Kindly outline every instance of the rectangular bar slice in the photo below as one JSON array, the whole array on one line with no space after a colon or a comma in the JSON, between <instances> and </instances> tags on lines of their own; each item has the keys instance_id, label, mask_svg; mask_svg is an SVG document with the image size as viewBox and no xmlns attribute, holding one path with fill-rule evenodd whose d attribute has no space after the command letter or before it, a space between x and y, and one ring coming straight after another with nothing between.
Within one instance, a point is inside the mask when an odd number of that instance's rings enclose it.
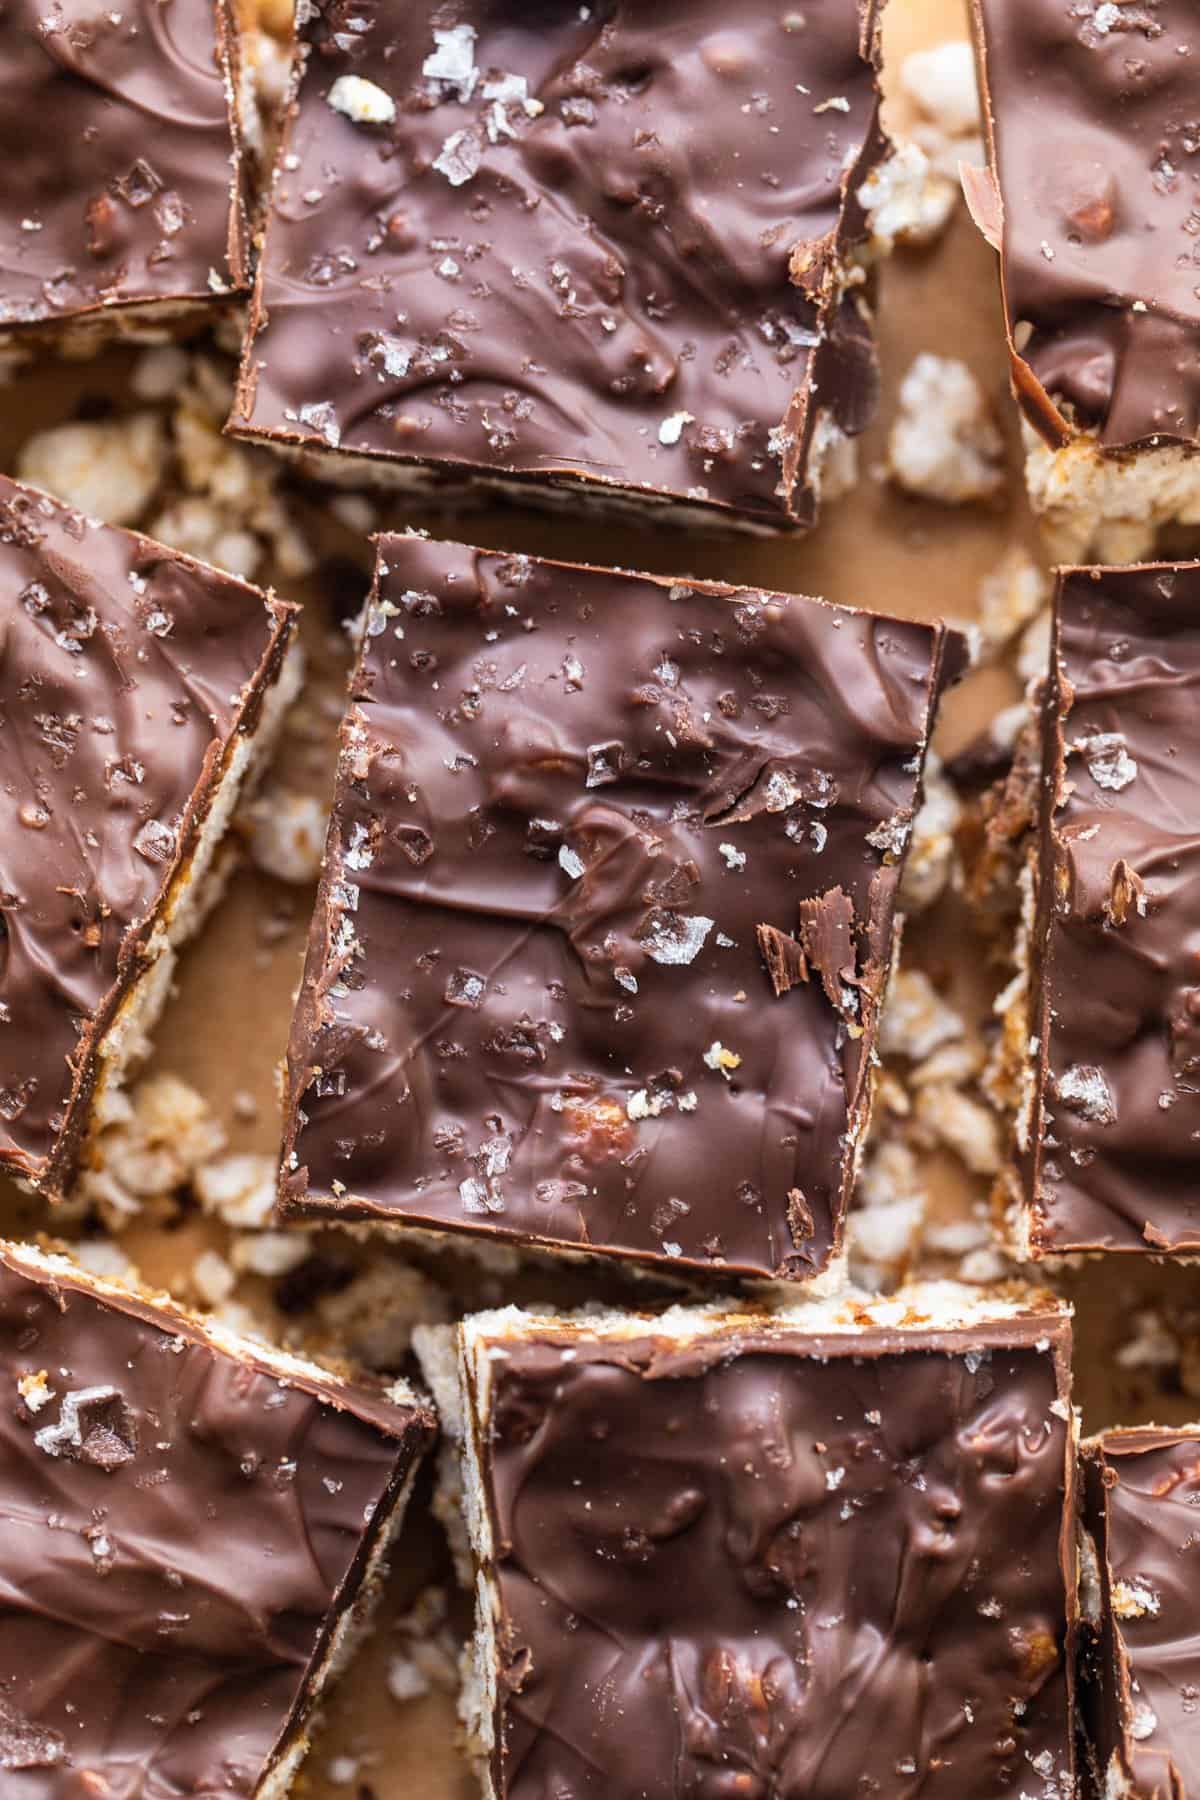
<instances>
[{"instance_id":1,"label":"rectangular bar slice","mask_svg":"<svg viewBox=\"0 0 1200 1800\"><path fill-rule=\"evenodd\" d=\"M1192 753L1200 707L1200 563L1115 570L1071 569L1062 572L1056 596L1050 672L1043 699L1043 776L1035 856L1027 1041L1032 1081L1018 1129L1019 1194L1012 1221L1020 1255L1085 1250L1157 1253L1200 1250L1200 846L1200 799Z\"/></svg>"},{"instance_id":2,"label":"rectangular bar slice","mask_svg":"<svg viewBox=\"0 0 1200 1800\"><path fill-rule=\"evenodd\" d=\"M1193 1425L1174 1430L1155 1427L1110 1430L1084 1443L1082 1467L1084 1537L1084 1655L1081 1661L1081 1708L1096 1791L1109 1800L1190 1800L1200 1794L1200 1736L1195 1721L1200 1693L1200 1634L1197 1629L1197 1509L1200 1505L1200 1427Z\"/></svg>"},{"instance_id":3,"label":"rectangular bar slice","mask_svg":"<svg viewBox=\"0 0 1200 1800\"><path fill-rule=\"evenodd\" d=\"M718 0L602 0L590 7L424 0L351 19L331 0L305 8L294 93L277 170L233 429L351 473L457 495L480 484L527 502L634 501L714 525L809 526L815 515L823 465L845 481L845 439L862 431L876 405L877 379L864 286L871 224L860 188L889 148L880 128L876 0L810 0L801 8L754 0L734 18Z\"/></svg>"},{"instance_id":4,"label":"rectangular bar slice","mask_svg":"<svg viewBox=\"0 0 1200 1800\"><path fill-rule=\"evenodd\" d=\"M248 236L236 28L226 0L133 0L109 12L81 0L11 0L0 15L0 65L8 100L0 116L0 159L5 171L0 217L5 253L0 285L0 343L50 339L76 349L105 333L159 331L249 286Z\"/></svg>"},{"instance_id":5,"label":"rectangular bar slice","mask_svg":"<svg viewBox=\"0 0 1200 1800\"><path fill-rule=\"evenodd\" d=\"M103 1107L105 1090L139 1049L167 994L177 948L196 927L214 894L220 842L245 779L268 750L299 680L299 660L288 655L296 610L237 580L134 534L96 524L46 496L0 477L0 1168L55 1197L68 1187L89 1128Z\"/></svg>"},{"instance_id":6,"label":"rectangular bar slice","mask_svg":"<svg viewBox=\"0 0 1200 1800\"><path fill-rule=\"evenodd\" d=\"M324 873L289 1054L283 1208L306 1218L360 1219L622 1256L675 1273L808 1277L830 1268L867 1113L878 1009L896 941L895 904L936 696L961 647L955 634L793 597L546 562L412 537L384 537L342 747Z\"/></svg>"},{"instance_id":7,"label":"rectangular bar slice","mask_svg":"<svg viewBox=\"0 0 1200 1800\"><path fill-rule=\"evenodd\" d=\"M1027 483L1057 560L1131 561L1153 553L1158 528L1173 522L1200 524L1200 248L1196 180L1196 17L1194 0L1112 4L1107 0L972 0L991 175L968 171L968 199L985 234L999 251L1014 389L1028 425Z\"/></svg>"},{"instance_id":8,"label":"rectangular bar slice","mask_svg":"<svg viewBox=\"0 0 1200 1800\"><path fill-rule=\"evenodd\" d=\"M463 1715L489 1800L675 1800L676 1796L966 1800L1073 1795L1071 1700L1075 1605L1074 1428L1068 1397L1069 1319L1049 1296L988 1298L943 1283L888 1299L844 1298L764 1312L711 1309L540 1316L514 1308L475 1316L452 1328L422 1328L421 1353L460 1446L462 1484L476 1577L476 1636L464 1670Z\"/></svg>"},{"instance_id":9,"label":"rectangular bar slice","mask_svg":"<svg viewBox=\"0 0 1200 1800\"><path fill-rule=\"evenodd\" d=\"M399 1526L417 1468L435 1432L431 1407L403 1382L378 1392L129 1294L81 1272L65 1258L0 1245L0 1376L7 1396L0 1420L0 1788L14 1800L184 1795L273 1800L287 1793L307 1749L310 1715L367 1628L385 1553Z\"/></svg>"}]
</instances>

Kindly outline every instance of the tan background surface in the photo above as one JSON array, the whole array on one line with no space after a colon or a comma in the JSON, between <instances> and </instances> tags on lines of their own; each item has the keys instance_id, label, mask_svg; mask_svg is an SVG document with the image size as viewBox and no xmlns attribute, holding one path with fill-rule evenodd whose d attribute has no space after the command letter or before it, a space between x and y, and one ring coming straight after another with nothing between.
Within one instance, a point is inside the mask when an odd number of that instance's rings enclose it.
<instances>
[{"instance_id":1,"label":"tan background surface","mask_svg":"<svg viewBox=\"0 0 1200 1800\"><path fill-rule=\"evenodd\" d=\"M481 544L769 585L911 616L972 617L980 582L1016 535L1033 541L1021 494L992 257L960 208L944 240L932 252L898 252L884 273L879 328L884 387L879 423L862 444L862 492L832 508L807 542L725 541L510 512L470 515L460 533ZM231 1148L272 1149L278 1137L273 1071L283 1050L312 895L246 869L236 878L225 905L183 964L177 993L157 1036L159 1063L201 1088L229 1127ZM303 1791L314 1800L461 1800L476 1792L455 1753L452 1699L443 1693L400 1706L387 1695L382 1672L398 1644L385 1619L374 1641L344 1680L308 1766ZM981 377L1010 436L1014 467L1008 503L993 509L950 509L904 499L882 480L883 445L898 383L913 354L923 348L963 357ZM1167 1295L1176 1308L1200 1293L1200 1274L1138 1261L1131 1271L1098 1261L1065 1282L1079 1306L1077 1384L1088 1429L1111 1420L1182 1419L1200 1407L1179 1390L1178 1369L1125 1371L1114 1363L1143 1294ZM81 394L123 401L129 361L119 355L66 371L38 370L8 389L0 423L0 467L13 468L16 446L35 426L79 414ZM913 928L907 948L975 1010L1003 975L985 972L953 898ZM892 69L909 50L964 33L960 0L889 0L884 41ZM326 596L280 581L281 591L312 602L305 629L320 702L328 718L335 713L345 661L345 639L332 625ZM939 735L942 751L959 748L1017 689L996 671L970 678L950 699ZM423 1493L394 1573L390 1610L445 1569L445 1557ZM139 1262L148 1278L165 1281L195 1249L196 1227L186 1224L178 1232L138 1242ZM293 784L327 788L331 769L328 744L318 739L288 772ZM44 1230L45 1213L2 1193L1 1223ZM453 536L452 523L397 510L393 520ZM949 1209L962 1201L963 1183L943 1168L938 1198ZM239 1124L232 1103L239 1092L258 1097L258 1120ZM330 535L343 554L364 555L334 527Z\"/></svg>"}]
</instances>

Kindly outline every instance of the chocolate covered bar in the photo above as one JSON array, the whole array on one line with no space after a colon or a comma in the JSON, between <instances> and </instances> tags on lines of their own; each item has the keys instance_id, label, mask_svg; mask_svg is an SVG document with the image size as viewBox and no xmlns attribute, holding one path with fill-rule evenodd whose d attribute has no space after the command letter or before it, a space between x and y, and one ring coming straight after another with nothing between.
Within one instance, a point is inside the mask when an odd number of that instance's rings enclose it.
<instances>
[{"instance_id":1,"label":"chocolate covered bar","mask_svg":"<svg viewBox=\"0 0 1200 1800\"><path fill-rule=\"evenodd\" d=\"M679 1275L814 1276L830 1270L867 1114L878 1013L896 940L895 904L938 689L961 657L955 634L795 597L558 564L407 536L383 537L346 721L324 870L290 1047L282 1208L293 1217L359 1220L621 1257Z\"/></svg>"},{"instance_id":2,"label":"chocolate covered bar","mask_svg":"<svg viewBox=\"0 0 1200 1800\"><path fill-rule=\"evenodd\" d=\"M1026 421L1030 494L1059 560L1130 561L1152 553L1161 525L1200 523L1200 218L1196 188L1196 16L1193 0L1149 0L1148 4L1112 4L1107 0L972 0L991 174L967 171L967 189L977 220L999 252L1014 389Z\"/></svg>"},{"instance_id":3,"label":"chocolate covered bar","mask_svg":"<svg viewBox=\"0 0 1200 1800\"><path fill-rule=\"evenodd\" d=\"M1200 916L1200 804L1192 758L1200 684L1200 564L1163 565L1116 570L1078 569L1063 571L1056 596L1050 673L1043 695L1043 776L1034 856L1027 1029L1030 1080L1018 1128L1018 1190L1011 1217L1018 1250L1023 1256L1091 1249L1156 1253L1200 1250L1200 991L1196 947Z\"/></svg>"},{"instance_id":4,"label":"chocolate covered bar","mask_svg":"<svg viewBox=\"0 0 1200 1800\"><path fill-rule=\"evenodd\" d=\"M433 1410L403 1381L386 1390L357 1384L86 1275L63 1257L0 1244L0 1358L6 1398L0 1417L0 1788L15 1800L167 1794L274 1800L288 1793L305 1754L313 1710L362 1637L417 1469L434 1433Z\"/></svg>"},{"instance_id":5,"label":"chocolate covered bar","mask_svg":"<svg viewBox=\"0 0 1200 1800\"><path fill-rule=\"evenodd\" d=\"M86 1135L143 1042L166 996L178 947L195 929L215 895L222 867L221 841L239 793L270 745L299 679L298 661L288 656L296 609L145 538L96 523L33 490L0 479L0 1169L57 1198L71 1182Z\"/></svg>"},{"instance_id":6,"label":"chocolate covered bar","mask_svg":"<svg viewBox=\"0 0 1200 1800\"><path fill-rule=\"evenodd\" d=\"M462 1460L456 1476L470 1531L477 1634L464 1673L461 1711L489 1800L535 1800L558 1792L582 1800L676 1800L676 1796L929 1796L929 1800L1074 1794L1071 1707L1075 1601L1074 1448L1068 1385L1069 1321L1050 1298L989 1297L941 1283L888 1298L843 1298L771 1311L678 1308L661 1316L613 1312L557 1317L510 1308L419 1332L420 1350Z\"/></svg>"},{"instance_id":7,"label":"chocolate covered bar","mask_svg":"<svg viewBox=\"0 0 1200 1800\"><path fill-rule=\"evenodd\" d=\"M717 0L603 0L589 8L423 1L357 17L335 0L314 0L301 26L296 81L274 184L233 429L334 469L456 497L481 487L528 502L655 503L663 514L716 525L809 526L825 471L845 482L846 444L870 419L878 391L866 296L872 198L859 192L888 149L880 129L876 0L812 0L800 9L752 0L735 21Z\"/></svg>"},{"instance_id":8,"label":"chocolate covered bar","mask_svg":"<svg viewBox=\"0 0 1200 1800\"><path fill-rule=\"evenodd\" d=\"M248 289L248 234L237 34L228 0L136 0L108 12L79 0L12 0L0 15L0 66L9 100L0 114L0 160L5 170L0 216L5 252L0 285L0 342L48 341L76 350L105 334L153 335Z\"/></svg>"},{"instance_id":9,"label":"chocolate covered bar","mask_svg":"<svg viewBox=\"0 0 1200 1800\"><path fill-rule=\"evenodd\" d=\"M1082 1593L1085 1653L1081 1662L1080 1700L1093 1779L1106 1800L1189 1800L1200 1794L1200 1737L1195 1724L1200 1692L1200 1640L1196 1620L1196 1510L1200 1503L1200 1426L1174 1430L1149 1427L1110 1430L1083 1445L1082 1479L1084 1524Z\"/></svg>"}]
</instances>

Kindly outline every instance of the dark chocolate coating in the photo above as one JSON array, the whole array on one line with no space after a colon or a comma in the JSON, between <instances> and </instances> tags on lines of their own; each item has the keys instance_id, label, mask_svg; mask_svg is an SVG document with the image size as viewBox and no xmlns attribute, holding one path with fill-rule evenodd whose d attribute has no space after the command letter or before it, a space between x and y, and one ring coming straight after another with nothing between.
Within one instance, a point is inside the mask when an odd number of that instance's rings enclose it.
<instances>
[{"instance_id":1,"label":"dark chocolate coating","mask_svg":"<svg viewBox=\"0 0 1200 1800\"><path fill-rule=\"evenodd\" d=\"M282 1380L254 1357L216 1350L180 1316L135 1303L119 1306L90 1294L85 1276L44 1281L4 1251L0 1259L0 1788L8 1800L228 1800L251 1795L310 1708L304 1682L319 1668L332 1627L355 1600L368 1554L379 1539L401 1486L432 1437L432 1417L425 1407L402 1407L329 1381ZM53 1397L31 1410L17 1383L42 1371Z\"/></svg>"},{"instance_id":2,"label":"dark chocolate coating","mask_svg":"<svg viewBox=\"0 0 1200 1800\"><path fill-rule=\"evenodd\" d=\"M1194 0L1138 0L1117 6L1059 0L973 0L993 171L1003 210L1002 265L1010 343L1019 323L1033 327L1028 341L1013 348L1014 385L1031 423L1053 444L1077 429L1093 429L1108 449L1172 441L1195 445L1200 437L1200 254L1196 103L1200 38Z\"/></svg>"},{"instance_id":3,"label":"dark chocolate coating","mask_svg":"<svg viewBox=\"0 0 1200 1800\"><path fill-rule=\"evenodd\" d=\"M140 536L91 522L58 503L0 477L0 1168L58 1193L69 1180L87 1123L98 1050L138 972L166 899L184 873L229 748L254 725L264 687L276 675L294 624L294 609Z\"/></svg>"},{"instance_id":4,"label":"dark chocolate coating","mask_svg":"<svg viewBox=\"0 0 1200 1800\"><path fill-rule=\"evenodd\" d=\"M1066 1325L1053 1318L953 1332L730 1340L679 1350L666 1343L569 1340L506 1344L493 1366L494 1401L483 1450L499 1592L500 1694L492 1772L500 1800L842 1800L974 1800L1071 1792L1070 1680L1073 1456L1064 1419Z\"/></svg>"},{"instance_id":5,"label":"dark chocolate coating","mask_svg":"<svg viewBox=\"0 0 1200 1800\"><path fill-rule=\"evenodd\" d=\"M1035 1250L1104 1249L1150 1251L1200 1249L1200 801L1193 754L1200 707L1200 564L1065 571L1057 596L1052 669L1044 700L1044 774L1040 814L1031 1024L1038 1078L1024 1178Z\"/></svg>"},{"instance_id":6,"label":"dark chocolate coating","mask_svg":"<svg viewBox=\"0 0 1200 1800\"><path fill-rule=\"evenodd\" d=\"M878 387L867 320L853 295L843 300L845 265L867 231L856 191L886 148L879 126L875 0L807 0L802 8L758 1L734 16L721 0L545 0L479 0L385 8L318 0L301 31L307 59L282 147L234 429L307 447L425 465L460 482L478 474L672 497L778 526L810 524L816 510L808 449L822 411L852 434L864 429ZM372 82L396 108L393 121L360 125L329 102L334 84L349 76ZM464 45L465 63L435 36Z\"/></svg>"},{"instance_id":7,"label":"dark chocolate coating","mask_svg":"<svg viewBox=\"0 0 1200 1800\"><path fill-rule=\"evenodd\" d=\"M0 13L0 62L7 98L0 115L0 166L6 171L0 199L0 232L5 246L0 284L0 334L82 320L95 324L116 310L140 303L212 303L217 293L246 288L248 277L241 137L231 93L237 76L236 40L224 0L126 0L109 10L84 0L8 0Z\"/></svg>"},{"instance_id":8,"label":"dark chocolate coating","mask_svg":"<svg viewBox=\"0 0 1200 1800\"><path fill-rule=\"evenodd\" d=\"M621 1254L677 1270L804 1276L824 1268L838 1239L855 1142L862 1129L877 1000L891 959L895 899L929 723L953 634L801 599L557 564L406 537L386 537L342 748L325 871L289 1054L290 1107L283 1201L289 1212L357 1216Z\"/></svg>"},{"instance_id":9,"label":"dark chocolate coating","mask_svg":"<svg viewBox=\"0 0 1200 1800\"><path fill-rule=\"evenodd\" d=\"M1200 1793L1200 1631L1197 1626L1200 1484L1200 1433L1196 1429L1168 1430L1150 1427L1107 1432L1085 1446L1083 1487L1085 1522L1097 1549L1103 1614L1082 1663L1081 1703L1091 1752L1101 1781L1113 1757L1139 1800L1192 1800ZM1112 1604L1115 1583L1122 1583L1116 1612Z\"/></svg>"}]
</instances>

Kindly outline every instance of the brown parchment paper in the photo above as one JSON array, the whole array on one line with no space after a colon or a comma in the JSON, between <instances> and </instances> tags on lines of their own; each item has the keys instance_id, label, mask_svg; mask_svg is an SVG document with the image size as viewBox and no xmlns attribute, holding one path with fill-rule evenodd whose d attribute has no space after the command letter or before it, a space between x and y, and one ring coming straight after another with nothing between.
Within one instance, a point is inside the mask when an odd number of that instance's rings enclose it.
<instances>
[{"instance_id":1,"label":"brown parchment paper","mask_svg":"<svg viewBox=\"0 0 1200 1800\"><path fill-rule=\"evenodd\" d=\"M898 251L884 271L878 319L884 395L878 423L861 445L861 491L829 507L817 531L805 541L732 540L512 511L472 513L458 522L397 505L380 524L414 524L484 545L809 592L906 616L972 618L980 584L1015 538L1037 545L1023 500L993 257L960 207L942 242L928 252ZM235 877L224 904L182 962L176 992L157 1035L156 1062L201 1089L227 1127L232 1149L273 1150L279 1138L275 1072L283 1051L313 893L274 882L247 864ZM389 1621L426 1582L448 1578L447 1553L429 1511L428 1479L416 1498L377 1633L340 1684L301 1781L308 1800L466 1800L477 1791L456 1750L453 1698L442 1691L400 1705L388 1694L384 1672L401 1643ZM1012 473L1007 499L994 507L956 509L905 499L883 479L884 444L899 382L913 356L924 348L963 358L981 378L1007 433ZM1126 1259L1123 1267L1099 1259L1060 1280L1077 1305L1076 1390L1087 1428L1152 1418L1173 1423L1200 1411L1182 1387L1178 1362L1123 1356L1143 1305L1200 1311L1200 1271ZM92 363L33 369L4 390L0 413L0 467L12 469L19 444L39 426L128 405L130 357L116 352ZM959 901L951 896L910 927L905 955L933 972L963 1011L979 1019L1005 976L981 955ZM275 581L280 592L308 603L305 628L316 714L331 724L339 708L348 646L322 583ZM910 50L966 34L962 0L889 0L883 37L891 74ZM942 754L953 754L1018 692L1010 676L994 668L971 676L949 699L937 737ZM370 550L336 522L314 493L305 523L341 559L342 612L366 589ZM203 1239L203 1227L186 1220L177 1231L137 1233L135 1254L146 1279L168 1284ZM332 769L329 737L316 730L307 746L290 739L289 785L326 792ZM44 1208L0 1186L0 1229L27 1232L54 1228ZM952 1213L967 1197L962 1179L946 1162L931 1173L939 1209ZM577 1276L551 1290L571 1302L581 1296ZM469 1305L476 1293L464 1275L458 1298ZM257 1117L246 1122L244 1098L257 1100ZM894 117L903 124L905 105L893 96Z\"/></svg>"}]
</instances>

